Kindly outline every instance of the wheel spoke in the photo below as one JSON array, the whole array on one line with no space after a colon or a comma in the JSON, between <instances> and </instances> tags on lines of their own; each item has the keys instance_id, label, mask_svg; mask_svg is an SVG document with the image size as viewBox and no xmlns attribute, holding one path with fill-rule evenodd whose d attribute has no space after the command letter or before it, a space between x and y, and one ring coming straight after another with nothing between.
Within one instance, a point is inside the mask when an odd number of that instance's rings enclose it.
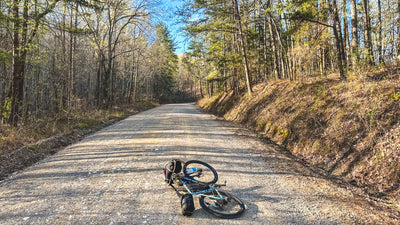
<instances>
[{"instance_id":1,"label":"wheel spoke","mask_svg":"<svg viewBox=\"0 0 400 225\"><path fill-rule=\"evenodd\" d=\"M183 168L183 171L185 175L191 179L207 184L211 184L216 182L218 178L217 171L216 173L215 169L206 163L196 160L192 160L187 162L186 162Z\"/></svg>"},{"instance_id":2,"label":"wheel spoke","mask_svg":"<svg viewBox=\"0 0 400 225\"><path fill-rule=\"evenodd\" d=\"M231 194L220 191L217 194L216 190L208 193L200 198L200 204L204 210L218 217L225 218L232 218L239 217L244 211L245 207L243 203L240 199L235 196L231 195Z\"/></svg>"}]
</instances>

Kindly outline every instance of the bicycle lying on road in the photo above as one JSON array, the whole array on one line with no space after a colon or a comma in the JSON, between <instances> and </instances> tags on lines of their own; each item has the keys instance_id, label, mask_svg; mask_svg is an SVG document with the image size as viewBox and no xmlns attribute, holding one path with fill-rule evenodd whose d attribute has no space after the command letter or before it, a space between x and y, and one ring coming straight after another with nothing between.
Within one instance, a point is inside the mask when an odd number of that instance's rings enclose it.
<instances>
[{"instance_id":1,"label":"bicycle lying on road","mask_svg":"<svg viewBox=\"0 0 400 225\"><path fill-rule=\"evenodd\" d=\"M185 162L177 159L169 162L165 165L164 170L165 180L168 185L172 186L181 198L181 204L182 214L186 216L192 216L194 209L193 195L199 199L200 206L207 212L220 218L230 219L239 217L245 212L245 205L239 198L232 194L218 189L220 186L226 186L226 180L224 184L216 184L218 177L216 170L208 164L204 162L196 160L192 160ZM174 185L175 184L184 187L183 191L187 193L182 196Z\"/></svg>"}]
</instances>

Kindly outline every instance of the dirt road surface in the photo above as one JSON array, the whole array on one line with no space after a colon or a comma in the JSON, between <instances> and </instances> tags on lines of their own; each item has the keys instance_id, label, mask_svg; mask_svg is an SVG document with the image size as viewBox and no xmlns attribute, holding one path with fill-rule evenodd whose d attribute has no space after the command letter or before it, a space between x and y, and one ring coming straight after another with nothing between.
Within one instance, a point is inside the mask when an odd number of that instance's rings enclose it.
<instances>
[{"instance_id":1,"label":"dirt road surface","mask_svg":"<svg viewBox=\"0 0 400 225\"><path fill-rule=\"evenodd\" d=\"M256 139L254 134L227 124L197 110L193 104L172 104L162 106L140 113L100 131L40 162L12 176L0 183L0 224L107 224L290 224L389 224L398 222L392 213L380 209L385 206L373 204L344 187L340 187L314 174L300 164L283 154L273 144L265 144ZM179 199L174 191L163 182L162 167L172 158L180 158L184 160L196 159L208 162L218 171L220 181L227 181L226 189L244 200L247 208L246 212L241 218L230 220L217 219L201 209L196 199L196 209L192 217L181 216Z\"/></svg>"}]
</instances>

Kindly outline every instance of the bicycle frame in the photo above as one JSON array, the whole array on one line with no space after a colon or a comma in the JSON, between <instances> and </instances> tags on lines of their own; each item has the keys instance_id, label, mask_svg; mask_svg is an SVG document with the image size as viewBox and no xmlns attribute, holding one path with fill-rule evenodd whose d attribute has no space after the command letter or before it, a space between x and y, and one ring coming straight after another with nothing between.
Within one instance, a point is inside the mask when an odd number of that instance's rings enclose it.
<instances>
[{"instance_id":1,"label":"bicycle frame","mask_svg":"<svg viewBox=\"0 0 400 225\"><path fill-rule=\"evenodd\" d=\"M218 200L225 200L226 198L227 197L223 197L219 192L217 188L216 188L212 185L208 185L204 183L191 179L187 177L182 177L182 178L178 180L180 181L187 191L190 194L198 198L199 198L202 196ZM203 190L199 191L193 191L188 187L187 182L195 183L205 186L203 187L207 187ZM204 193L214 191L218 194L218 196L212 195L208 195ZM220 208L206 201L204 202L206 202L210 205L216 208ZM217 186L221 186L223 185L219 185Z\"/></svg>"},{"instance_id":2,"label":"bicycle frame","mask_svg":"<svg viewBox=\"0 0 400 225\"><path fill-rule=\"evenodd\" d=\"M226 186L226 180L224 184L215 184L218 180L218 175L215 169L206 163L198 160L191 160L183 164L183 168L175 171L175 160L165 166L164 170L165 180L168 185L172 187L181 198L181 208L183 216L189 216L193 214L194 209L193 196L198 198L200 206L208 213L220 218L229 219L237 218L241 216L245 210L245 205L241 199L230 193L222 190L218 190L219 187ZM178 190L174 184L182 187ZM199 164L199 166L194 166L195 164Z\"/></svg>"}]
</instances>

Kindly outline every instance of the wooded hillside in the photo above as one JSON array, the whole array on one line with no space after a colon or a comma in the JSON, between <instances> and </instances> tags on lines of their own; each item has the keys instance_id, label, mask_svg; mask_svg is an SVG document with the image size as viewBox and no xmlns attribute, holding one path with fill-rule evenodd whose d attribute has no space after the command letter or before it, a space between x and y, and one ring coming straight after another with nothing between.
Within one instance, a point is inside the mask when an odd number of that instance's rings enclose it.
<instances>
[{"instance_id":1,"label":"wooded hillside","mask_svg":"<svg viewBox=\"0 0 400 225\"><path fill-rule=\"evenodd\" d=\"M186 1L187 31L192 38L191 52L185 55L186 69L196 75L205 97L199 105L229 120L241 122L258 131L260 138L267 137L285 147L295 155L333 175L339 176L365 189L369 193L379 196L398 193L400 185L400 144L399 140L400 104L400 1L386 0L357 0L341 1L307 0L303 1L243 0Z\"/></svg>"},{"instance_id":2,"label":"wooded hillside","mask_svg":"<svg viewBox=\"0 0 400 225\"><path fill-rule=\"evenodd\" d=\"M282 0L207 0L187 0L181 15L185 17L187 34L191 37L191 52L186 54L188 64L187 68L198 78L199 82L210 95L219 88L226 91L230 89L239 94L241 88L246 88L248 93L252 93L252 87L255 83L281 79L302 80L317 76L325 77L329 74L337 72L340 80L346 80L353 71L356 75L358 71L375 70L381 67L389 67L400 61L400 1L396 0L351 0L347 1L341 0L326 1L322 0L306 0L302 1Z\"/></svg>"},{"instance_id":3,"label":"wooded hillside","mask_svg":"<svg viewBox=\"0 0 400 225\"><path fill-rule=\"evenodd\" d=\"M242 123L258 132L258 137L262 139L267 138L284 147L293 154L316 167L322 168L329 175L341 177L358 186L365 188L365 191L376 196L389 195L395 195L399 192L400 182L400 109L399 80L369 81L362 81L356 80L344 82L334 78L327 79L324 78L306 82L273 81L268 84L259 84L254 86L254 92L251 97L246 94L242 95L236 95L232 92L223 92L211 98L204 98L199 104L204 108L231 121ZM393 94L393 90L397 90L397 94Z\"/></svg>"}]
</instances>

